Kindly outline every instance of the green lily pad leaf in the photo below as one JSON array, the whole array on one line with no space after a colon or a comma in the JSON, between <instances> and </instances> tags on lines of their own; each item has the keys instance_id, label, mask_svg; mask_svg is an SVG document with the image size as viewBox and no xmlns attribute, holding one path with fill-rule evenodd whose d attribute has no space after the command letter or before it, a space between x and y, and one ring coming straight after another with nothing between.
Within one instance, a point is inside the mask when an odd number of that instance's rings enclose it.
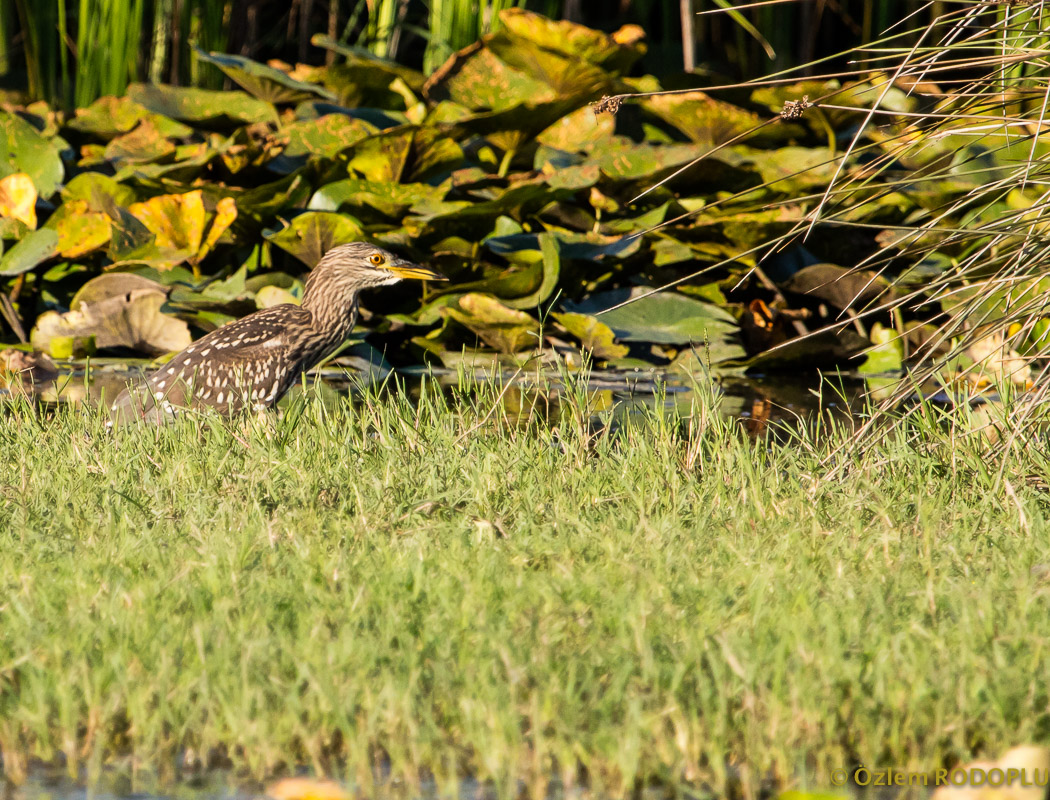
<instances>
[{"instance_id":1,"label":"green lily pad leaf","mask_svg":"<svg viewBox=\"0 0 1050 800\"><path fill-rule=\"evenodd\" d=\"M456 53L429 78L423 88L424 95L432 104L446 99L475 111L482 110L500 111L530 103L554 101L558 94L547 84L509 66L479 42Z\"/></svg>"},{"instance_id":2,"label":"green lily pad leaf","mask_svg":"<svg viewBox=\"0 0 1050 800\"><path fill-rule=\"evenodd\" d=\"M507 307L488 294L470 293L460 297L457 304L448 306L445 310L445 314L471 330L485 343L502 353L512 353L535 347L539 341L541 329L539 323L526 313Z\"/></svg>"},{"instance_id":3,"label":"green lily pad leaf","mask_svg":"<svg viewBox=\"0 0 1050 800\"><path fill-rule=\"evenodd\" d=\"M352 146L351 156L348 166L349 170L368 180L380 182L399 182L409 158L413 141L413 128L409 126L402 126L365 138Z\"/></svg>"},{"instance_id":4,"label":"green lily pad leaf","mask_svg":"<svg viewBox=\"0 0 1050 800\"><path fill-rule=\"evenodd\" d=\"M111 140L103 152L106 159L119 165L148 163L163 160L175 154L176 148L174 144L162 136L151 120L144 120L134 130Z\"/></svg>"},{"instance_id":5,"label":"green lily pad leaf","mask_svg":"<svg viewBox=\"0 0 1050 800\"><path fill-rule=\"evenodd\" d=\"M4 253L0 261L0 276L13 276L27 272L42 262L58 254L59 236L55 231L48 228L43 228L27 233L18 243Z\"/></svg>"},{"instance_id":6,"label":"green lily pad leaf","mask_svg":"<svg viewBox=\"0 0 1050 800\"><path fill-rule=\"evenodd\" d=\"M596 146L590 154L587 162L597 164L607 177L619 180L652 179L664 170L684 165L696 159L710 148L693 144L660 145L656 144L639 144L623 137L616 137L611 141ZM697 181L708 183L724 180L723 176L733 171L732 167L716 158L709 157L701 160L687 171L684 176L695 186ZM726 188L724 183L718 188Z\"/></svg>"},{"instance_id":7,"label":"green lily pad leaf","mask_svg":"<svg viewBox=\"0 0 1050 800\"><path fill-rule=\"evenodd\" d=\"M552 235L558 240L560 256L564 258L593 261L605 258L625 258L635 253L641 247L641 237L612 237L591 233L566 232L552 234L517 233L509 235L488 237L482 244L492 252L501 255L521 250L540 249L541 236Z\"/></svg>"},{"instance_id":8,"label":"green lily pad leaf","mask_svg":"<svg viewBox=\"0 0 1050 800\"><path fill-rule=\"evenodd\" d=\"M129 206L137 200L135 192L130 186L119 183L108 176L97 172L85 172L76 176L64 186L61 193L63 201L67 203L78 200L84 200L90 210L97 211L106 211L116 206Z\"/></svg>"},{"instance_id":9,"label":"green lily pad leaf","mask_svg":"<svg viewBox=\"0 0 1050 800\"><path fill-rule=\"evenodd\" d=\"M343 114L328 114L313 120L305 120L294 123L285 127L282 133L289 140L282 154L293 157L311 156L331 158L358 142L376 133L376 128L368 123Z\"/></svg>"},{"instance_id":10,"label":"green lily pad leaf","mask_svg":"<svg viewBox=\"0 0 1050 800\"><path fill-rule=\"evenodd\" d=\"M774 191L793 194L817 187L822 188L830 184L840 161L830 157L827 148L810 148L791 146L783 146L772 150L758 150L750 148L734 148L734 152L743 155L743 163L752 165L758 169L764 183L770 183Z\"/></svg>"},{"instance_id":11,"label":"green lily pad leaf","mask_svg":"<svg viewBox=\"0 0 1050 800\"><path fill-rule=\"evenodd\" d=\"M467 203L446 213L440 213L434 216L408 217L402 222L411 236L443 239L451 235L465 236L475 235L480 238L489 233L499 216L508 216L519 219L523 219L536 212L555 199L555 193L545 184L538 182L523 182L512 186L494 199L481 202Z\"/></svg>"},{"instance_id":12,"label":"green lily pad leaf","mask_svg":"<svg viewBox=\"0 0 1050 800\"><path fill-rule=\"evenodd\" d=\"M548 171L547 166L542 169L547 178L547 184L553 189L566 189L572 191L593 187L601 177L599 166L590 164L572 166L561 169Z\"/></svg>"},{"instance_id":13,"label":"green lily pad leaf","mask_svg":"<svg viewBox=\"0 0 1050 800\"><path fill-rule=\"evenodd\" d=\"M428 327L444 317L444 310L450 306L455 305L462 293L451 293L440 295L427 302L414 312L409 314L389 313L385 316L389 320L402 323L406 325Z\"/></svg>"},{"instance_id":14,"label":"green lily pad leaf","mask_svg":"<svg viewBox=\"0 0 1050 800\"><path fill-rule=\"evenodd\" d=\"M49 219L46 227L55 231L58 235L57 252L62 258L77 258L105 247L109 243L111 235L111 219L104 211L90 211L87 200L72 200L63 203Z\"/></svg>"},{"instance_id":15,"label":"green lily pad leaf","mask_svg":"<svg viewBox=\"0 0 1050 800\"><path fill-rule=\"evenodd\" d=\"M589 151L597 144L611 141L615 133L616 124L614 115L608 114L595 115L591 106L584 106L562 117L538 134L536 139L540 143L559 150L569 152Z\"/></svg>"},{"instance_id":16,"label":"green lily pad leaf","mask_svg":"<svg viewBox=\"0 0 1050 800\"><path fill-rule=\"evenodd\" d=\"M544 233L533 239L522 240L520 249L513 250L506 246L500 254L511 263L510 267L490 277L480 280L456 285L446 291L453 292L473 291L489 293L497 297L508 306L519 309L535 307L549 298L556 288L560 274L560 247L557 237L551 233Z\"/></svg>"},{"instance_id":17,"label":"green lily pad leaf","mask_svg":"<svg viewBox=\"0 0 1050 800\"><path fill-rule=\"evenodd\" d=\"M3 252L3 240L20 240L32 229L22 220L7 216L2 216L0 219L0 256Z\"/></svg>"},{"instance_id":18,"label":"green lily pad leaf","mask_svg":"<svg viewBox=\"0 0 1050 800\"><path fill-rule=\"evenodd\" d=\"M172 288L168 298L174 303L183 303L199 307L222 307L238 301L250 301L249 293L246 286L247 265L242 264L233 274L222 280L214 280L201 289L193 289L177 286Z\"/></svg>"},{"instance_id":19,"label":"green lily pad leaf","mask_svg":"<svg viewBox=\"0 0 1050 800\"><path fill-rule=\"evenodd\" d=\"M419 127L414 131L411 154L411 172L406 176L408 180L433 184L446 181L452 173L465 165L466 160L463 148L444 131L431 127Z\"/></svg>"},{"instance_id":20,"label":"green lily pad leaf","mask_svg":"<svg viewBox=\"0 0 1050 800\"><path fill-rule=\"evenodd\" d=\"M98 99L86 108L77 109L75 117L67 123L68 127L82 133L86 133L107 141L132 130L141 122L149 121L163 138L182 138L192 134L193 129L181 123L150 111L141 105L126 97L105 96Z\"/></svg>"},{"instance_id":21,"label":"green lily pad leaf","mask_svg":"<svg viewBox=\"0 0 1050 800\"><path fill-rule=\"evenodd\" d=\"M347 179L323 186L311 198L308 207L313 210L337 211L344 208L373 210L390 217L399 217L408 212L419 214L442 213L441 202L448 190L448 185L432 186L420 183L401 184L354 179Z\"/></svg>"},{"instance_id":22,"label":"green lily pad leaf","mask_svg":"<svg viewBox=\"0 0 1050 800\"><path fill-rule=\"evenodd\" d=\"M311 39L311 43L316 46L333 51L344 57L346 63L334 66L361 67L389 76L391 80L395 78L401 79L411 91L417 94L421 92L426 77L417 70L378 57L366 49L350 46L322 34L315 34ZM323 71L329 72L331 67Z\"/></svg>"},{"instance_id":23,"label":"green lily pad leaf","mask_svg":"<svg viewBox=\"0 0 1050 800\"><path fill-rule=\"evenodd\" d=\"M746 357L746 351L736 338L724 337L718 339L710 339L701 343L694 343L681 350L667 367L669 371L693 375L703 375L713 368L723 373L728 371L727 364Z\"/></svg>"},{"instance_id":24,"label":"green lily pad leaf","mask_svg":"<svg viewBox=\"0 0 1050 800\"><path fill-rule=\"evenodd\" d=\"M266 239L296 257L312 269L327 251L338 244L364 239L364 232L359 222L353 218L343 214L311 211L302 214L294 218L284 230L263 232Z\"/></svg>"},{"instance_id":25,"label":"green lily pad leaf","mask_svg":"<svg viewBox=\"0 0 1050 800\"><path fill-rule=\"evenodd\" d=\"M283 272L269 272L262 274L257 274L245 280L245 288L247 292L256 294L267 287L282 288L301 300L304 284L300 279Z\"/></svg>"},{"instance_id":26,"label":"green lily pad leaf","mask_svg":"<svg viewBox=\"0 0 1050 800\"><path fill-rule=\"evenodd\" d=\"M504 109L474 113L446 126L450 135L458 139L468 139L474 136L483 136L488 142L505 151L517 150L546 128L585 101L585 97L577 93L560 97L546 102L523 102Z\"/></svg>"},{"instance_id":27,"label":"green lily pad leaf","mask_svg":"<svg viewBox=\"0 0 1050 800\"><path fill-rule=\"evenodd\" d=\"M46 139L30 124L17 115L0 111L0 178L16 173L25 173L30 177L41 199L48 199L54 192L64 176L59 147L54 140Z\"/></svg>"},{"instance_id":28,"label":"green lily pad leaf","mask_svg":"<svg viewBox=\"0 0 1050 800\"><path fill-rule=\"evenodd\" d=\"M600 67L574 56L561 54L514 35L505 29L488 36L484 45L496 57L510 68L544 84L554 90L557 97L579 97L578 105L613 90L614 82L611 75Z\"/></svg>"},{"instance_id":29,"label":"green lily pad leaf","mask_svg":"<svg viewBox=\"0 0 1050 800\"><path fill-rule=\"evenodd\" d=\"M827 303L837 309L862 308L891 301L896 296L888 280L869 270L851 270L833 264L821 263L802 268L781 285L784 290L814 298Z\"/></svg>"},{"instance_id":30,"label":"green lily pad leaf","mask_svg":"<svg viewBox=\"0 0 1050 800\"><path fill-rule=\"evenodd\" d=\"M335 95L320 86L293 79L285 72L242 56L217 53L205 53L197 48L196 55L199 60L217 67L232 80L258 99L275 105L297 103L316 98L332 101L337 99Z\"/></svg>"},{"instance_id":31,"label":"green lily pad leaf","mask_svg":"<svg viewBox=\"0 0 1050 800\"><path fill-rule=\"evenodd\" d=\"M735 319L721 308L669 291L651 294L651 289L639 287L634 289L621 289L596 294L579 303L566 303L566 308L571 311L595 316L613 330L618 338L625 341L639 341L666 344L703 344L706 340L715 341L736 334L738 329ZM633 301L619 308L614 307L629 300Z\"/></svg>"},{"instance_id":32,"label":"green lily pad leaf","mask_svg":"<svg viewBox=\"0 0 1050 800\"><path fill-rule=\"evenodd\" d=\"M227 126L277 120L277 112L271 104L257 99L244 92L234 91L218 91L137 83L129 86L127 92L129 98L155 113L178 120L205 125L216 124Z\"/></svg>"},{"instance_id":33,"label":"green lily pad leaf","mask_svg":"<svg viewBox=\"0 0 1050 800\"><path fill-rule=\"evenodd\" d=\"M902 369L904 357L903 341L894 330L876 322L872 327L870 335L873 347L867 351L867 358L858 368L858 372L865 375L896 372Z\"/></svg>"},{"instance_id":34,"label":"green lily pad leaf","mask_svg":"<svg viewBox=\"0 0 1050 800\"><path fill-rule=\"evenodd\" d=\"M152 355L181 350L193 341L186 323L161 311L167 297L163 287L145 278L129 273L109 273L92 279L75 295L70 311L63 314L51 311L41 315L31 334L31 341L36 349L48 351L52 340L57 337L94 337L98 348L123 347Z\"/></svg>"},{"instance_id":35,"label":"green lily pad leaf","mask_svg":"<svg viewBox=\"0 0 1050 800\"><path fill-rule=\"evenodd\" d=\"M614 333L610 327L593 316L569 312L563 313L554 313L554 317L568 332L579 340L584 347L591 351L594 357L601 361L626 357L629 349L626 345L616 344L614 340Z\"/></svg>"},{"instance_id":36,"label":"green lily pad leaf","mask_svg":"<svg viewBox=\"0 0 1050 800\"><path fill-rule=\"evenodd\" d=\"M273 182L260 185L248 190L242 190L213 184L203 187L206 192L211 192L211 198L217 201L224 197L231 197L235 200L239 220L246 218L261 226L271 224L276 215L288 209L303 207L311 195L311 182L304 172L300 171Z\"/></svg>"},{"instance_id":37,"label":"green lily pad leaf","mask_svg":"<svg viewBox=\"0 0 1050 800\"><path fill-rule=\"evenodd\" d=\"M711 146L723 144L754 129L765 121L756 114L729 103L714 99L702 91L656 95L644 99L641 105L645 110L672 125L694 142ZM779 131L784 132L786 128L780 127Z\"/></svg>"},{"instance_id":38,"label":"green lily pad leaf","mask_svg":"<svg viewBox=\"0 0 1050 800\"><path fill-rule=\"evenodd\" d=\"M500 24L509 33L517 38L529 41L544 49L553 51L594 64L615 73L626 72L647 50L642 29L636 25L625 26L610 35L569 21L557 21L521 8L507 8L500 13Z\"/></svg>"}]
</instances>

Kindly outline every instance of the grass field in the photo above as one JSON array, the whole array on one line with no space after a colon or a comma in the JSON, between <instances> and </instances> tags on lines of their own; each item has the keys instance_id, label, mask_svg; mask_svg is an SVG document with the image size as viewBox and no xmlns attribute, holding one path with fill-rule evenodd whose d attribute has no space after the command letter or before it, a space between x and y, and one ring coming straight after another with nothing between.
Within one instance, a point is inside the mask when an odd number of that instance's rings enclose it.
<instances>
[{"instance_id":1,"label":"grass field","mask_svg":"<svg viewBox=\"0 0 1050 800\"><path fill-rule=\"evenodd\" d=\"M761 788L822 787L831 769L852 764L925 770L1025 741L1050 742L1050 546L1045 488L1050 475L1045 436L1030 436L1001 462L983 453L983 439L924 422L867 448L842 450L852 437L846 428L755 442L699 400L691 415L647 413L605 430L589 425L586 394L570 392L556 423L510 424L493 387L450 399L428 391L414 403L395 392L332 406L305 400L277 417L111 433L88 411L64 410L50 416L19 403L5 408L0 434L0 742L5 776L18 782L33 760L60 761L91 776L114 761L173 777L189 754L221 756L250 779L300 765L336 775L369 790L377 764L410 787L430 772L447 793L463 775L493 781L498 794L543 793L552 779L616 797L647 781L755 796Z\"/></svg>"}]
</instances>

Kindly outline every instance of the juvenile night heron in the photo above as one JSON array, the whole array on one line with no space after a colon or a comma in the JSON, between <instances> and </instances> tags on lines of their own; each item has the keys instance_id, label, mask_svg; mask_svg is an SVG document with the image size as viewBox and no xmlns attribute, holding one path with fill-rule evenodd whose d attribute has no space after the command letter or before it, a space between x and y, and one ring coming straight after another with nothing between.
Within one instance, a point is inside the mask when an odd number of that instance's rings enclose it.
<instances>
[{"instance_id":1,"label":"juvenile night heron","mask_svg":"<svg viewBox=\"0 0 1050 800\"><path fill-rule=\"evenodd\" d=\"M446 280L441 274L400 258L383 249L364 243L347 243L330 249L307 277L302 305L284 304L261 310L203 336L148 376L143 386L123 390L111 407L113 421L120 425L138 419L160 424L174 417L180 408L211 409L230 415L245 408L264 409L273 406L305 371L333 352L349 335L357 318L359 293L365 289L397 283L403 279Z\"/></svg>"}]
</instances>

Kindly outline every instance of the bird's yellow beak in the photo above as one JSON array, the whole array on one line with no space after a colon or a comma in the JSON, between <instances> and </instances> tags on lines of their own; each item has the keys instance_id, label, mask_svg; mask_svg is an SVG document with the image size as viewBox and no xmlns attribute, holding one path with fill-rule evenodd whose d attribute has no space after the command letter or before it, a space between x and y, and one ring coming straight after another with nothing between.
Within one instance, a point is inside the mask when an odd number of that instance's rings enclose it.
<instances>
[{"instance_id":1,"label":"bird's yellow beak","mask_svg":"<svg viewBox=\"0 0 1050 800\"><path fill-rule=\"evenodd\" d=\"M430 280L442 281L449 280L446 276L429 268L406 262L404 263L387 267L388 270L398 277L405 279Z\"/></svg>"}]
</instances>

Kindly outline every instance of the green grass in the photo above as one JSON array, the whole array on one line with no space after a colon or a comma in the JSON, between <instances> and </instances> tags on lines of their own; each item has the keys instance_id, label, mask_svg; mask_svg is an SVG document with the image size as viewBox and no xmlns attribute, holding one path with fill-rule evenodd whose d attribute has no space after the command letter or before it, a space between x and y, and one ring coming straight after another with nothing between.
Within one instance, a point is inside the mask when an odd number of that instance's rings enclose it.
<instances>
[{"instance_id":1,"label":"green grass","mask_svg":"<svg viewBox=\"0 0 1050 800\"><path fill-rule=\"evenodd\" d=\"M113 761L168 776L185 751L225 754L242 774L258 778L296 763L369 787L377 762L412 786L427 769L446 793L463 774L494 781L500 796L516 795L518 779L538 794L553 777L619 796L643 780L755 794L761 785L825 787L830 769L861 761L869 766L926 769L1026 741L1049 742L1050 598L1046 439L1031 432L1006 466L984 456L981 438L926 424L903 428L864 450L841 450L850 433L835 427L782 444L751 441L699 399L690 418L656 412L633 416L604 434L587 427L587 396L571 390L556 423L511 424L492 388L449 401L427 391L416 404L396 392L330 407L313 399L268 418L109 434L91 413L66 409L49 417L24 405L8 406L0 434L0 737L6 775L18 781L28 762L61 760L93 777Z\"/></svg>"}]
</instances>

